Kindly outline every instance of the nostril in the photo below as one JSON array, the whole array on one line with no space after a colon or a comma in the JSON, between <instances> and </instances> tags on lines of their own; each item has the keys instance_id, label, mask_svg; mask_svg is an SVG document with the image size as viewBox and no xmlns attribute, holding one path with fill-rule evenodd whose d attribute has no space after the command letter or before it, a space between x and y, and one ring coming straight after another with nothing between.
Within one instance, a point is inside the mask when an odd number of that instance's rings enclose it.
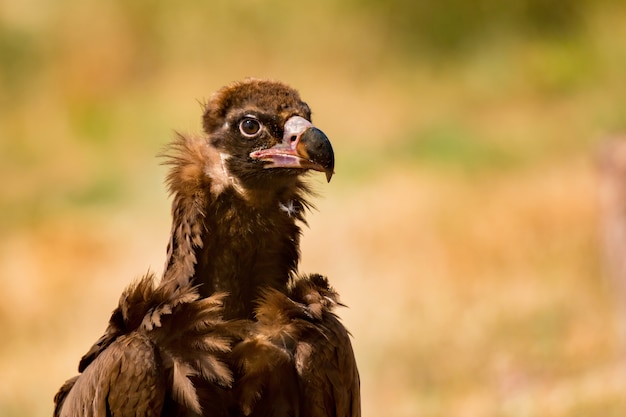
<instances>
[{"instance_id":1,"label":"nostril","mask_svg":"<svg viewBox=\"0 0 626 417\"><path fill-rule=\"evenodd\" d=\"M291 142L295 142L297 138L297 137L296 135L292 135L290 138Z\"/></svg>"}]
</instances>

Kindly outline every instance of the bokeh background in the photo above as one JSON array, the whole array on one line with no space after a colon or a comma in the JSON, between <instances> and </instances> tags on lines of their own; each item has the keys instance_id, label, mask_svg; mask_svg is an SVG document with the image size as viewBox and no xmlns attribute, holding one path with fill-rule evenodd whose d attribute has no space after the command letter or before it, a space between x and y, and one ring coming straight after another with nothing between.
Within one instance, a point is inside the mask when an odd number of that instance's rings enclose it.
<instances>
[{"instance_id":1,"label":"bokeh background","mask_svg":"<svg viewBox=\"0 0 626 417\"><path fill-rule=\"evenodd\" d=\"M218 87L246 76L277 78L297 87L314 111L314 122L329 135L337 151L336 175L328 186L318 174L311 177L320 195L304 236L301 271L327 273L349 307L339 313L352 333L362 379L363 416L623 416L626 411L626 377L618 285L608 276L601 253L597 149L606 138L626 130L626 4L617 0L479 0L362 0L299 2L284 0L180 1L0 0L0 416L50 416L55 390L76 372L78 359L101 334L124 286L149 269L161 272L170 223L169 200L162 182L166 171L155 156L175 133L200 131L201 104Z\"/></svg>"}]
</instances>

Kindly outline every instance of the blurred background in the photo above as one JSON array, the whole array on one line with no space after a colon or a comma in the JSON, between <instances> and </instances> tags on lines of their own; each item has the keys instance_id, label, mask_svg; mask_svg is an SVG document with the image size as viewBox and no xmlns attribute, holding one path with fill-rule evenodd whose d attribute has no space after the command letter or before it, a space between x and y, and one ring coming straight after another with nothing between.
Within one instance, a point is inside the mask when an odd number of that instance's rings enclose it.
<instances>
[{"instance_id":1,"label":"blurred background","mask_svg":"<svg viewBox=\"0 0 626 417\"><path fill-rule=\"evenodd\" d=\"M169 201L163 182L166 171L156 156L176 132L199 132L202 103L220 86L247 76L275 78L295 86L314 111L314 122L327 133L336 149L336 175L328 186L318 174L310 177L320 195L303 238L302 271L327 274L349 307L339 312L351 332L362 378L363 416L622 416L626 410L626 367L619 284L609 276L602 252L598 149L605 139L626 130L626 4L616 0L479 0L362 0L299 2L283 0L162 1L24 0L0 2L0 332L0 415L5 416L50 416L57 387L76 373L79 358L101 334L124 286L150 269L161 272L170 225Z\"/></svg>"}]
</instances>

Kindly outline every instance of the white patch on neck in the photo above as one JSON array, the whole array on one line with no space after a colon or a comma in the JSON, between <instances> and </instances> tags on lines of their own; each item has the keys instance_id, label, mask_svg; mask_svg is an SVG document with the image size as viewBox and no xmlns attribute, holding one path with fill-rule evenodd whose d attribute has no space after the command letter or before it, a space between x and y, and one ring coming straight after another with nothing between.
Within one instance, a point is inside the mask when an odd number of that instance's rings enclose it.
<instances>
[{"instance_id":1,"label":"white patch on neck","mask_svg":"<svg viewBox=\"0 0 626 417\"><path fill-rule=\"evenodd\" d=\"M231 177L227 169L226 162L230 157L231 156L221 152L219 153L220 159L220 160L223 176L230 179Z\"/></svg>"},{"instance_id":2,"label":"white patch on neck","mask_svg":"<svg viewBox=\"0 0 626 417\"><path fill-rule=\"evenodd\" d=\"M205 166L205 173L211 180L211 193L215 195L220 195L227 187L232 187L240 194L245 197L245 190L241 185L237 178L229 173L226 162L230 157L230 155L217 151L214 149L208 149L208 154L210 155Z\"/></svg>"},{"instance_id":3,"label":"white patch on neck","mask_svg":"<svg viewBox=\"0 0 626 417\"><path fill-rule=\"evenodd\" d=\"M285 212L290 217L297 215L298 211L299 210L295 207L294 200L289 200L285 203L281 202L279 202L279 208L280 210Z\"/></svg>"}]
</instances>

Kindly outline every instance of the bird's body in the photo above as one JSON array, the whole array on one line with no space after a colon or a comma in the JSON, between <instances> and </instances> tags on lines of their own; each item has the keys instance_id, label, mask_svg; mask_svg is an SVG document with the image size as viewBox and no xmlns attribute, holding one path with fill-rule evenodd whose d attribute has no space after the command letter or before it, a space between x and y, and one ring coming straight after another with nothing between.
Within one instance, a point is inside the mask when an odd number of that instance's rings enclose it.
<instances>
[{"instance_id":1,"label":"bird's body","mask_svg":"<svg viewBox=\"0 0 626 417\"><path fill-rule=\"evenodd\" d=\"M164 274L158 287L145 287L146 299L157 293L168 311L167 320L149 325L110 325L105 335L81 361L81 375L67 382L57 396L55 415L125 416L130 415L291 416L360 416L359 379L349 336L332 309L340 302L324 276L298 276L300 224L304 222L307 188L301 176L311 169L325 172L329 180L335 164L331 145L325 135L311 124L309 108L296 91L279 82L248 79L219 90L208 103L203 118L205 136L178 136L166 153L171 169L167 180L173 199L173 221ZM120 394L107 382L116 374L123 375L125 390L135 393L135 414L111 400ZM142 318L139 323L150 322L155 307L124 296L117 311L131 311ZM80 410L91 397L103 399L96 412L83 414ZM127 355L138 358L137 367L125 372L117 372ZM178 329L176 339L154 338L168 326ZM209 315L187 314L212 301ZM204 356L214 367L205 364ZM183 296L185 303L175 301Z\"/></svg>"}]
</instances>

